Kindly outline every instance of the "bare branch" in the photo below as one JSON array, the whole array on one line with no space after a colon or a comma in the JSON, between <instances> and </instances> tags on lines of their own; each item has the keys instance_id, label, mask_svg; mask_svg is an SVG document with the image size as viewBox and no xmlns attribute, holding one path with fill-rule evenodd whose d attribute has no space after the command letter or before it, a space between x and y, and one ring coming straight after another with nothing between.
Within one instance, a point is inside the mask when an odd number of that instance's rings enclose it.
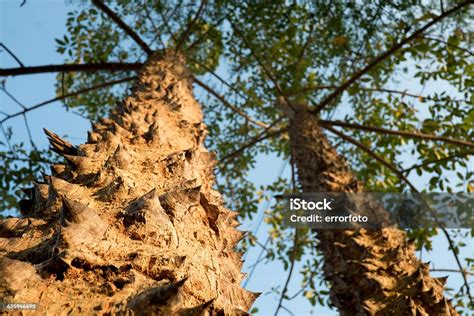
<instances>
[{"instance_id":1,"label":"bare branch","mask_svg":"<svg viewBox=\"0 0 474 316\"><path fill-rule=\"evenodd\" d=\"M137 71L142 67L142 63L109 62L109 63L104 62L104 63L75 64L63 64L49 65L37 66L14 68L0 68L0 77L23 75L43 73L58 72L83 72L106 71L114 72L117 71Z\"/></svg>"},{"instance_id":2,"label":"bare branch","mask_svg":"<svg viewBox=\"0 0 474 316\"><path fill-rule=\"evenodd\" d=\"M105 13L108 16L127 34L150 56L153 52L150 48L138 35L138 34L133 31L121 18L106 5L100 0L92 0L92 3Z\"/></svg>"},{"instance_id":3,"label":"bare branch","mask_svg":"<svg viewBox=\"0 0 474 316\"><path fill-rule=\"evenodd\" d=\"M414 39L419 36L425 31L432 26L448 16L465 7L472 3L472 1L465 1L436 17L428 23L416 31L410 36L405 38L393 46L388 50L382 54L377 57L371 62L362 69L357 72L350 78L341 85L332 93L319 103L314 110L312 110L313 113L317 114L326 106L335 99L350 86L360 78L389 57L395 53L406 44L410 42Z\"/></svg>"},{"instance_id":4,"label":"bare branch","mask_svg":"<svg viewBox=\"0 0 474 316\"><path fill-rule=\"evenodd\" d=\"M237 27L237 26L232 23L233 22L229 20L230 25L231 24L232 28L236 33L242 40L246 45L254 58L260 66L268 78L271 80L275 87L279 96L283 98L288 106L289 106L294 110L292 111L296 111L295 107L292 104L286 95L284 94L282 89L278 82L274 77L271 71L267 68L254 51L252 47L243 34Z\"/></svg>"},{"instance_id":5,"label":"bare branch","mask_svg":"<svg viewBox=\"0 0 474 316\"><path fill-rule=\"evenodd\" d=\"M25 127L27 131L28 136L30 141L30 143L35 150L37 150L37 147L35 143L34 142L28 120L26 114L23 114L23 116Z\"/></svg>"},{"instance_id":6,"label":"bare branch","mask_svg":"<svg viewBox=\"0 0 474 316\"><path fill-rule=\"evenodd\" d=\"M289 309L283 305L281 305L281 308L285 310L290 316L294 316L295 314Z\"/></svg>"},{"instance_id":7,"label":"bare branch","mask_svg":"<svg viewBox=\"0 0 474 316\"><path fill-rule=\"evenodd\" d=\"M413 192L418 193L419 192L410 180L400 171L394 166L390 163L378 155L365 145L353 138L344 134L329 126L322 126L327 130L337 135L346 141L358 147L368 154L373 158L381 163L394 173L397 177L408 185ZM449 245L449 248L452 252L458 266L459 270L463 271L463 268L461 262L457 253L455 250L454 243L449 233L442 223L438 219L436 214L422 197L421 200L431 213L437 225L441 229L447 240ZM474 304L470 291L466 275L462 274L464 283L468 296L470 300L471 304Z\"/></svg>"},{"instance_id":8,"label":"bare branch","mask_svg":"<svg viewBox=\"0 0 474 316\"><path fill-rule=\"evenodd\" d=\"M433 41L441 43L447 46L449 46L462 51L470 55L470 56L474 56L474 52L472 52L468 49L449 43L440 39L426 36L419 36L419 38L431 41Z\"/></svg>"},{"instance_id":9,"label":"bare branch","mask_svg":"<svg viewBox=\"0 0 474 316\"><path fill-rule=\"evenodd\" d=\"M1 90L12 100L18 105L24 109L26 109L26 107L15 97L9 92L8 92L4 86L2 86L1 88L0 86L0 90Z\"/></svg>"},{"instance_id":10,"label":"bare branch","mask_svg":"<svg viewBox=\"0 0 474 316\"><path fill-rule=\"evenodd\" d=\"M208 72L218 80L241 97L245 99L246 97L242 92L230 84L215 72L211 69L205 65L201 63L197 60L191 58L190 60L195 63L197 64Z\"/></svg>"},{"instance_id":11,"label":"bare branch","mask_svg":"<svg viewBox=\"0 0 474 316\"><path fill-rule=\"evenodd\" d=\"M10 141L9 136L7 132L4 127L4 125L1 121L0 124L0 129L4 137L8 147L10 151L11 152L15 153L15 151L14 151Z\"/></svg>"},{"instance_id":12,"label":"bare branch","mask_svg":"<svg viewBox=\"0 0 474 316\"><path fill-rule=\"evenodd\" d=\"M268 252L267 246L271 239L271 238L272 237L268 236L258 256L256 261L251 265L248 267L252 270L248 273L246 280L245 280L243 285L244 289L246 287L254 272L259 263L263 261L265 258L266 257L262 257L264 253L264 252Z\"/></svg>"},{"instance_id":13,"label":"bare branch","mask_svg":"<svg viewBox=\"0 0 474 316\"><path fill-rule=\"evenodd\" d=\"M153 30L156 34L155 38L152 42L156 41L155 40L155 39L159 39L160 42L163 49L165 49L166 46L161 36L161 32L154 22L148 9L147 2L147 0L145 0L143 4L143 6L145 13L146 16L152 26Z\"/></svg>"},{"instance_id":14,"label":"bare branch","mask_svg":"<svg viewBox=\"0 0 474 316\"><path fill-rule=\"evenodd\" d=\"M470 272L465 270L449 269L430 269L431 272L441 272L456 273L460 273L468 275L474 275L474 272Z\"/></svg>"},{"instance_id":15,"label":"bare branch","mask_svg":"<svg viewBox=\"0 0 474 316\"><path fill-rule=\"evenodd\" d=\"M0 124L2 124L8 120L15 117L26 114L26 113L39 108L45 105L71 97L73 97L85 93L102 88L130 81L135 79L138 77L129 77L117 80L100 84L95 86L90 87L74 92L54 98L40 103L31 107L25 109L16 113L9 115L1 120Z\"/></svg>"},{"instance_id":16,"label":"bare branch","mask_svg":"<svg viewBox=\"0 0 474 316\"><path fill-rule=\"evenodd\" d=\"M159 10L159 13L163 21L163 23L166 29L170 35L171 38L176 42L177 40L174 33L173 33L171 28L168 22L168 21L161 10Z\"/></svg>"},{"instance_id":17,"label":"bare branch","mask_svg":"<svg viewBox=\"0 0 474 316\"><path fill-rule=\"evenodd\" d=\"M14 53L10 51L6 45L2 43L0 43L0 46L4 48L11 57L12 55L12 59L13 57L17 63L22 67L24 67L24 65Z\"/></svg>"},{"instance_id":18,"label":"bare branch","mask_svg":"<svg viewBox=\"0 0 474 316\"><path fill-rule=\"evenodd\" d=\"M421 168L431 164L438 163L450 160L455 158L466 157L464 156L474 155L474 151L467 151L469 152L464 152L455 154L442 158L428 161L420 164L414 165L408 168L401 170L402 173L407 173L407 174L411 171L415 169Z\"/></svg>"},{"instance_id":19,"label":"bare branch","mask_svg":"<svg viewBox=\"0 0 474 316\"><path fill-rule=\"evenodd\" d=\"M372 127L358 124L339 121L319 120L319 123L323 126L331 125L332 126L336 126L354 129L367 131L391 135L404 136L408 138L412 138L432 140L441 141L457 145L466 146L474 148L474 143L467 141L460 140L456 139L417 132L400 131L392 130L387 129L378 127Z\"/></svg>"},{"instance_id":20,"label":"bare branch","mask_svg":"<svg viewBox=\"0 0 474 316\"><path fill-rule=\"evenodd\" d=\"M383 88L373 88L359 87L359 89L363 91L378 92L382 92L392 94L399 94L403 97L407 96L408 97L416 98L422 100L438 101L434 97L420 95L413 93L409 92ZM288 97L295 96L304 93L319 90L324 90L337 89L339 86L329 85L319 85L321 86L306 87L298 91L287 94ZM452 99L453 102L463 102L468 103L468 100L458 99Z\"/></svg>"},{"instance_id":21,"label":"bare branch","mask_svg":"<svg viewBox=\"0 0 474 316\"><path fill-rule=\"evenodd\" d=\"M227 12L227 14L220 18L208 28L208 30L202 34L202 35L189 45L189 46L186 51L186 53L188 53L192 51L194 47L203 41L211 30L221 23L222 23L223 20L227 19L227 17L234 11L229 10L229 12Z\"/></svg>"},{"instance_id":22,"label":"bare branch","mask_svg":"<svg viewBox=\"0 0 474 316\"><path fill-rule=\"evenodd\" d=\"M263 140L267 139L280 134L287 130L284 128L276 130L272 130L274 126L275 126L285 117L281 116L280 118L276 120L264 130L253 138L252 140L235 151L227 155L220 159L219 163L221 164L227 161L227 160L240 154L246 149L251 147Z\"/></svg>"},{"instance_id":23,"label":"bare branch","mask_svg":"<svg viewBox=\"0 0 474 316\"><path fill-rule=\"evenodd\" d=\"M283 301L287 292L289 283L291 279L294 268L296 257L298 241L298 228L295 228L295 231L293 243L293 249L291 257L290 267L287 278L284 285L279 301L277 308L274 315L277 316L279 311L282 306Z\"/></svg>"},{"instance_id":24,"label":"bare branch","mask_svg":"<svg viewBox=\"0 0 474 316\"><path fill-rule=\"evenodd\" d=\"M222 103L236 113L244 118L249 122L255 125L261 127L266 128L269 126L263 122L257 121L252 118L247 114L235 106L229 103L224 97L219 94L214 90L198 79L198 78L194 77L194 82L195 82L205 90L215 97Z\"/></svg>"},{"instance_id":25,"label":"bare branch","mask_svg":"<svg viewBox=\"0 0 474 316\"><path fill-rule=\"evenodd\" d=\"M205 6L206 6L207 0L202 0L200 6L193 19L192 19L183 33L180 37L177 43L175 50L175 52L179 51L181 47L184 43L190 34L194 25L200 17L203 11Z\"/></svg>"}]
</instances>

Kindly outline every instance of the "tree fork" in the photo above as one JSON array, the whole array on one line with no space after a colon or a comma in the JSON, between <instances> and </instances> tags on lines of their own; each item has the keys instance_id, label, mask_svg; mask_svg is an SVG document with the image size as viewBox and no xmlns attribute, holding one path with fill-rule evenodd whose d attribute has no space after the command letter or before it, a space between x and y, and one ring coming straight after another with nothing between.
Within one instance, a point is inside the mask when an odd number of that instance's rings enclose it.
<instances>
[{"instance_id":1,"label":"tree fork","mask_svg":"<svg viewBox=\"0 0 474 316\"><path fill-rule=\"evenodd\" d=\"M213 315L232 315L245 314L257 296L240 287L242 261L233 248L243 235L236 227L236 213L224 208L220 194L212 189L214 158L204 147L206 131L200 107L192 93L192 77L185 67L183 58L174 54L161 57L153 54L140 73L133 94L111 113L111 117L94 124L86 144L74 146L48 130L52 148L65 158L65 163L52 166L52 176L45 176L46 183L36 183L32 190L28 190L27 207L22 209L23 218L11 218L0 221L0 295L5 302L39 302L37 312L57 315L74 314L116 314L133 312L138 315L190 315L206 313Z\"/></svg>"},{"instance_id":2,"label":"tree fork","mask_svg":"<svg viewBox=\"0 0 474 316\"><path fill-rule=\"evenodd\" d=\"M338 308L342 315L410 315L414 314L429 315L458 315L451 304L443 295L445 279L433 278L429 275L429 266L416 259L414 246L407 242L405 232L394 228L385 228L378 230L318 230L316 233L319 240L319 249L324 259L324 275L330 283L330 297L333 304ZM321 130L317 116L310 113L305 107L291 117L289 130L291 151L298 170L298 178L304 192L363 192L363 187L344 160L331 145Z\"/></svg>"}]
</instances>

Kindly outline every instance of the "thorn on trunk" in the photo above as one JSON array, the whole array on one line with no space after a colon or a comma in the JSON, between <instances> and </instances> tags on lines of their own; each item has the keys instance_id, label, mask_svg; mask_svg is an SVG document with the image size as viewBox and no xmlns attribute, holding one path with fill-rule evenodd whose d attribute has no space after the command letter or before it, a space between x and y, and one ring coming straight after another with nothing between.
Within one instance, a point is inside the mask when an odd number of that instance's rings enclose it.
<instances>
[{"instance_id":1,"label":"thorn on trunk","mask_svg":"<svg viewBox=\"0 0 474 316\"><path fill-rule=\"evenodd\" d=\"M45 128L43 129L47 137L51 147L50 146L51 150L61 155L67 154L70 155L77 155L78 153L77 148L67 141L63 139L56 134L52 132Z\"/></svg>"},{"instance_id":2,"label":"thorn on trunk","mask_svg":"<svg viewBox=\"0 0 474 316\"><path fill-rule=\"evenodd\" d=\"M198 316L205 315L204 313L209 310L215 299L212 299L200 305L193 307L180 310L179 315L180 316Z\"/></svg>"},{"instance_id":3,"label":"thorn on trunk","mask_svg":"<svg viewBox=\"0 0 474 316\"><path fill-rule=\"evenodd\" d=\"M107 160L106 165L107 166L112 166L120 168L125 168L129 165L130 161L130 157L129 153L126 152L121 145L118 145L112 156Z\"/></svg>"},{"instance_id":4,"label":"thorn on trunk","mask_svg":"<svg viewBox=\"0 0 474 316\"><path fill-rule=\"evenodd\" d=\"M159 310L155 309L154 307L164 306L172 304L178 297L178 293L180 289L184 284L188 278L185 278L180 281L161 286L154 287L146 290L142 292L133 298L127 305L131 309L144 315L149 311L157 313Z\"/></svg>"}]
</instances>

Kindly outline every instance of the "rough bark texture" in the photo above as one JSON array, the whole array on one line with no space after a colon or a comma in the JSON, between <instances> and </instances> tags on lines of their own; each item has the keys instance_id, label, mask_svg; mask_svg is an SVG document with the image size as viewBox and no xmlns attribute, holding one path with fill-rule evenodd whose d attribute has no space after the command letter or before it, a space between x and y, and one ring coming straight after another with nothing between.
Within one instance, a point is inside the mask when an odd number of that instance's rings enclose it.
<instances>
[{"instance_id":1,"label":"rough bark texture","mask_svg":"<svg viewBox=\"0 0 474 316\"><path fill-rule=\"evenodd\" d=\"M379 230L321 230L317 232L320 251L324 258L324 274L331 284L330 295L333 304L338 308L342 315L458 315L451 304L443 295L443 291L446 278L431 278L428 265L420 262L416 257L414 246L407 242L405 233L395 228L386 228ZM293 115L290 124L290 137L292 154L297 165L299 181L304 192L363 192L363 186L356 178L345 161L330 144L318 125L317 117L302 109Z\"/></svg>"},{"instance_id":2,"label":"rough bark texture","mask_svg":"<svg viewBox=\"0 0 474 316\"><path fill-rule=\"evenodd\" d=\"M127 98L111 116L94 125L86 144L75 147L48 131L52 150L64 156L66 164L52 167L52 176L45 176L45 183L36 183L33 189L28 191L31 199L20 202L23 218L9 218L0 222L0 296L5 302L39 303L39 313L52 315L73 314L200 315L245 314L257 296L241 288L240 283L242 279L240 255L233 250L243 234L236 229L235 213L223 208L220 194L213 190L213 155L204 148L203 143L206 131L199 105L192 95L191 77L178 56L161 57L153 56L141 72L133 95Z\"/></svg>"}]
</instances>

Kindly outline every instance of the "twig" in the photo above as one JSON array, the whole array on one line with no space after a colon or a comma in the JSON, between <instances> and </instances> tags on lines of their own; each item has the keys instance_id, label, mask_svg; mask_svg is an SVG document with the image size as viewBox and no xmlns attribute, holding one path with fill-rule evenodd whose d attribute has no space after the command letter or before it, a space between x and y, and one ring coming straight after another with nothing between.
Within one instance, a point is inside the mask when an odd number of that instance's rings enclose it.
<instances>
[{"instance_id":1,"label":"twig","mask_svg":"<svg viewBox=\"0 0 474 316\"><path fill-rule=\"evenodd\" d=\"M48 104L58 101L85 93L102 88L130 81L135 79L138 77L129 77L109 82L104 83L94 86L90 87L74 92L51 99L40 103L31 107L25 109L16 113L9 115L1 120L0 123L1 124L12 118L19 116Z\"/></svg>"},{"instance_id":2,"label":"twig","mask_svg":"<svg viewBox=\"0 0 474 316\"><path fill-rule=\"evenodd\" d=\"M130 28L121 18L106 5L100 0L92 0L92 3L95 5L114 21L118 26L138 44L148 55L151 55L153 52L147 44L139 37L137 33Z\"/></svg>"},{"instance_id":3,"label":"twig","mask_svg":"<svg viewBox=\"0 0 474 316\"><path fill-rule=\"evenodd\" d=\"M360 87L359 90L365 91L378 92L382 92L392 94L399 94L403 97L407 96L408 97L433 101L437 101L437 99L432 97L420 95L405 91L401 91L397 90L381 88L370 88ZM321 86L306 87L298 91L292 93L288 93L287 96L294 96L298 95L302 93L309 92L317 90L322 90L337 89L339 86L329 85L319 85ZM457 103L462 102L468 103L471 101L460 99L452 99L452 101Z\"/></svg>"},{"instance_id":4,"label":"twig","mask_svg":"<svg viewBox=\"0 0 474 316\"><path fill-rule=\"evenodd\" d=\"M457 49L463 51L471 56L474 56L474 53L469 50L465 48L459 47L461 46L455 45L437 38L430 37L426 36L419 36L419 38L438 42L443 44Z\"/></svg>"},{"instance_id":5,"label":"twig","mask_svg":"<svg viewBox=\"0 0 474 316\"><path fill-rule=\"evenodd\" d=\"M449 269L430 269L431 272L445 272L460 273L470 275L474 275L474 272L470 272L465 270Z\"/></svg>"},{"instance_id":6,"label":"twig","mask_svg":"<svg viewBox=\"0 0 474 316\"><path fill-rule=\"evenodd\" d=\"M292 316L296 315L289 309L283 305L280 306L280 307L290 314Z\"/></svg>"},{"instance_id":7,"label":"twig","mask_svg":"<svg viewBox=\"0 0 474 316\"><path fill-rule=\"evenodd\" d=\"M270 241L272 237L268 236L265 243L260 252L258 256L256 261L250 266L252 270L248 273L246 280L244 282L243 287L245 288L250 280L259 262L263 261L265 259L264 257L262 258L263 253L266 251L266 247Z\"/></svg>"},{"instance_id":8,"label":"twig","mask_svg":"<svg viewBox=\"0 0 474 316\"><path fill-rule=\"evenodd\" d=\"M11 100L12 100L18 105L22 108L25 109L27 108L17 99L10 93L8 92L4 86L3 86L1 87L0 88Z\"/></svg>"},{"instance_id":9,"label":"twig","mask_svg":"<svg viewBox=\"0 0 474 316\"><path fill-rule=\"evenodd\" d=\"M23 114L24 121L28 136L31 144L34 149L37 150L37 148L33 140L32 134L31 131L26 114Z\"/></svg>"},{"instance_id":10,"label":"twig","mask_svg":"<svg viewBox=\"0 0 474 316\"><path fill-rule=\"evenodd\" d=\"M280 134L286 130L286 128L270 131L270 130L284 118L282 115L280 118L275 121L264 130L252 139L252 140L235 151L221 158L219 162L222 164L223 163L229 159L243 152L244 150L253 146L259 142L271 137L275 136Z\"/></svg>"},{"instance_id":11,"label":"twig","mask_svg":"<svg viewBox=\"0 0 474 316\"><path fill-rule=\"evenodd\" d=\"M402 173L408 173L413 170L416 169L426 166L430 164L437 163L449 160L456 158L462 157L470 155L474 155L474 151L468 151L470 152L465 152L447 156L447 157L442 158L434 160L431 160L420 164L414 165L408 168L401 170Z\"/></svg>"},{"instance_id":12,"label":"twig","mask_svg":"<svg viewBox=\"0 0 474 316\"><path fill-rule=\"evenodd\" d=\"M282 304L284 298L288 289L288 287L293 271L296 258L296 255L298 243L298 228L295 228L295 232L293 244L293 249L291 259L291 263L289 273L283 289L281 295L277 309L275 312L275 316L277 315L280 308L285 308ZM293 157L290 158L291 170L291 177L292 189L293 193L296 193L296 172Z\"/></svg>"},{"instance_id":13,"label":"twig","mask_svg":"<svg viewBox=\"0 0 474 316\"><path fill-rule=\"evenodd\" d=\"M285 297L286 291L287 293L289 283L291 279L296 259L297 248L298 240L298 228L295 228L295 231L293 243L293 249L291 259L290 267L286 281L280 296L279 303L276 310L274 316L278 315L280 308L282 308L282 304Z\"/></svg>"},{"instance_id":14,"label":"twig","mask_svg":"<svg viewBox=\"0 0 474 316\"><path fill-rule=\"evenodd\" d=\"M8 147L11 152L15 153L15 151L13 151L13 148L10 141L8 137L8 135L4 127L3 122L0 122L0 128L2 133L4 137Z\"/></svg>"},{"instance_id":15,"label":"twig","mask_svg":"<svg viewBox=\"0 0 474 316\"><path fill-rule=\"evenodd\" d=\"M192 58L190 60L195 63L197 64L204 69L218 80L227 87L232 90L242 98L245 99L246 97L242 92L230 84L219 75L211 69L197 60L196 60Z\"/></svg>"},{"instance_id":16,"label":"twig","mask_svg":"<svg viewBox=\"0 0 474 316\"><path fill-rule=\"evenodd\" d=\"M220 18L208 28L208 30L202 34L202 35L189 45L186 51L186 53L188 53L192 51L194 47L200 43L201 43L202 40L206 38L207 34L214 28L218 25L229 16L232 12L230 9L228 13L227 11L227 14Z\"/></svg>"},{"instance_id":17,"label":"twig","mask_svg":"<svg viewBox=\"0 0 474 316\"><path fill-rule=\"evenodd\" d=\"M472 3L472 1L465 1L438 16L428 23L416 31L411 35L402 40L393 46L388 50L374 59L374 60L364 67L364 68L357 72L350 78L341 85L332 93L320 102L312 112L318 114L326 106L337 97L350 86L365 74L378 65L383 61L392 55L396 52L406 44L410 42L421 34L433 25L462 8Z\"/></svg>"},{"instance_id":18,"label":"twig","mask_svg":"<svg viewBox=\"0 0 474 316\"><path fill-rule=\"evenodd\" d=\"M175 52L178 52L190 34L195 23L196 23L203 11L205 6L206 6L207 0L202 0L197 12L196 13L194 17L190 22L183 33L180 37L175 48Z\"/></svg>"},{"instance_id":19,"label":"twig","mask_svg":"<svg viewBox=\"0 0 474 316\"><path fill-rule=\"evenodd\" d=\"M15 60L21 67L25 67L24 65L14 53L8 49L8 48L5 44L1 43L0 42L0 46L4 48ZM22 3L21 7L23 5Z\"/></svg>"},{"instance_id":20,"label":"twig","mask_svg":"<svg viewBox=\"0 0 474 316\"><path fill-rule=\"evenodd\" d=\"M306 51L313 39L313 35L314 27L316 24L315 20L313 23L311 23L307 40L305 42L302 47L300 52L297 58L296 63L295 69L296 69L295 73L297 73L303 62L305 53Z\"/></svg>"},{"instance_id":21,"label":"twig","mask_svg":"<svg viewBox=\"0 0 474 316\"><path fill-rule=\"evenodd\" d=\"M49 65L37 66L14 68L0 68L0 77L23 75L32 74L55 72L81 72L104 71L110 71L112 72L121 70L128 71L135 71L140 69L143 65L142 63L135 63L113 62L107 63L102 63L76 64L63 64Z\"/></svg>"},{"instance_id":22,"label":"twig","mask_svg":"<svg viewBox=\"0 0 474 316\"><path fill-rule=\"evenodd\" d=\"M163 49L165 49L166 46L161 36L161 32L155 24L148 9L147 0L145 0L143 4L143 6L145 13L146 16L150 22L154 31L157 35L156 34L155 39L158 38L161 44ZM152 44L154 41L153 39Z\"/></svg>"},{"instance_id":23,"label":"twig","mask_svg":"<svg viewBox=\"0 0 474 316\"><path fill-rule=\"evenodd\" d=\"M162 11L160 9L159 13L163 21L163 23L166 29L170 35L171 39L176 42L177 40L169 24L167 19L165 17Z\"/></svg>"},{"instance_id":24,"label":"twig","mask_svg":"<svg viewBox=\"0 0 474 316\"><path fill-rule=\"evenodd\" d=\"M277 80L274 77L271 71L267 68L254 51L252 47L243 34L232 21L229 20L229 22L232 27L232 28L236 33L242 40L248 48L256 61L260 66L266 75L274 85L275 89L277 90L277 94L282 97L285 101L287 105L291 107L293 111L296 111L295 107L292 104L289 99L283 91Z\"/></svg>"},{"instance_id":25,"label":"twig","mask_svg":"<svg viewBox=\"0 0 474 316\"><path fill-rule=\"evenodd\" d=\"M410 138L424 139L442 141L448 143L459 145L466 146L474 148L474 143L467 141L460 140L456 139L417 132L399 131L386 129L384 128L367 126L358 124L339 121L319 120L321 126L325 126L329 125L332 126L337 126L360 130L392 135L403 136Z\"/></svg>"},{"instance_id":26,"label":"twig","mask_svg":"<svg viewBox=\"0 0 474 316\"><path fill-rule=\"evenodd\" d=\"M247 114L235 106L229 103L224 97L219 94L214 90L198 79L198 78L194 77L194 82L195 82L205 90L215 97L222 103L236 113L243 117L249 122L250 122L255 125L261 127L266 128L269 126L268 125L262 122L253 119Z\"/></svg>"}]
</instances>

